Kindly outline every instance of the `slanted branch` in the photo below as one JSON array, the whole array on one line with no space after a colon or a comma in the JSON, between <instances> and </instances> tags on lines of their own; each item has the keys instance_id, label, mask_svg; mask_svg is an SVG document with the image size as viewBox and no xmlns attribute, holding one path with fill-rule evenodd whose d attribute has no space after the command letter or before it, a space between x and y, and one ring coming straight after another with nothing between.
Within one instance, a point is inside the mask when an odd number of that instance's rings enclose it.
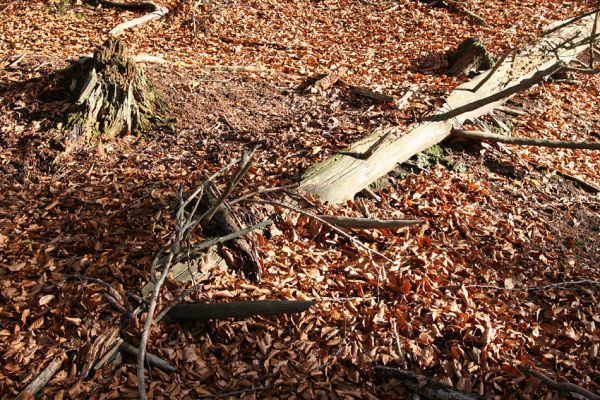
<instances>
[{"instance_id":1,"label":"slanted branch","mask_svg":"<svg viewBox=\"0 0 600 400\"><path fill-rule=\"evenodd\" d=\"M74 97L74 102L69 112L67 126L77 136L81 135L89 137L99 136L103 138L110 138L129 133L143 133L156 127L164 118L165 108L163 103L145 74L143 67L133 61L126 46L117 39L109 39L94 53L93 57L76 63L72 69L70 89Z\"/></svg>"},{"instance_id":2,"label":"slanted branch","mask_svg":"<svg viewBox=\"0 0 600 400\"><path fill-rule=\"evenodd\" d=\"M459 130L453 130L452 133L454 137L476 140L489 141L509 144L535 146L553 148L577 149L596 150L600 150L600 142L572 141L565 141L545 139L540 139L508 136L481 131Z\"/></svg>"}]
</instances>

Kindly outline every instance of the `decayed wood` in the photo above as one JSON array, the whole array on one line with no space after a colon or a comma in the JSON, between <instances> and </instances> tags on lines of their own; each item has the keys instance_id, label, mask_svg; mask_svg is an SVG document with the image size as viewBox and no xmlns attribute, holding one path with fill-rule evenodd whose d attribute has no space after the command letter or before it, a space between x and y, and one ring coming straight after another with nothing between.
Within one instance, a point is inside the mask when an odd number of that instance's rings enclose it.
<instances>
[{"instance_id":1,"label":"decayed wood","mask_svg":"<svg viewBox=\"0 0 600 400\"><path fill-rule=\"evenodd\" d=\"M484 70L488 70L493 67L495 62L492 56L487 51L481 38L468 38L461 43L456 50L449 55L448 60L449 67L447 73L452 76L469 75L474 72L478 72Z\"/></svg>"},{"instance_id":2,"label":"decayed wood","mask_svg":"<svg viewBox=\"0 0 600 400\"><path fill-rule=\"evenodd\" d=\"M119 338L119 330L117 326L112 326L114 327L105 330L100 333L91 344L85 348L79 353L77 358L80 359L82 366L81 374L80 375L81 379L85 379L88 375L97 361L113 344Z\"/></svg>"},{"instance_id":3,"label":"decayed wood","mask_svg":"<svg viewBox=\"0 0 600 400\"><path fill-rule=\"evenodd\" d=\"M15 400L21 400L30 399L34 398L37 393L42 390L45 386L50 380L60 369L63 363L62 356L58 356L47 365L41 372L37 377L32 380L15 398Z\"/></svg>"},{"instance_id":4,"label":"decayed wood","mask_svg":"<svg viewBox=\"0 0 600 400\"><path fill-rule=\"evenodd\" d=\"M318 217L334 225L345 228L364 229L396 229L408 226L420 224L424 221L417 220L385 220L369 218L357 218L340 216L324 215L319 215Z\"/></svg>"},{"instance_id":5,"label":"decayed wood","mask_svg":"<svg viewBox=\"0 0 600 400\"><path fill-rule=\"evenodd\" d=\"M246 236L241 236L231 241L229 247L234 249L235 255L238 257L236 265L229 265L233 269L237 269L241 271L250 279L256 281L260 281L262 277L262 268L260 262L260 258L256 250L256 246L253 235L250 234ZM214 215L212 218L220 231L224 234L229 234L240 230L241 226L234 214L225 204L220 204L214 211ZM212 205L216 204L217 198L208 190L202 201L205 205Z\"/></svg>"},{"instance_id":6,"label":"decayed wood","mask_svg":"<svg viewBox=\"0 0 600 400\"><path fill-rule=\"evenodd\" d=\"M155 366L163 370L168 372L172 372L176 371L176 368L166 361L159 357L150 353L146 353L146 362L151 365ZM137 356L139 352L138 348L124 341L119 348L126 353L131 354L129 355Z\"/></svg>"},{"instance_id":7,"label":"decayed wood","mask_svg":"<svg viewBox=\"0 0 600 400\"><path fill-rule=\"evenodd\" d=\"M451 387L440 383L434 380L407 370L400 369L381 366L374 366L375 374L382 378L395 379L412 392L427 399L434 400L485 400L486 397L475 394L467 394Z\"/></svg>"},{"instance_id":8,"label":"decayed wood","mask_svg":"<svg viewBox=\"0 0 600 400\"><path fill-rule=\"evenodd\" d=\"M112 36L117 36L125 30L159 18L167 14L170 11L166 8L157 4L152 1L141 1L130 3L125 3L106 0L100 0L101 4L112 7L115 7L130 10L146 10L150 11L148 14L122 23L113 28L109 33Z\"/></svg>"},{"instance_id":9,"label":"decayed wood","mask_svg":"<svg viewBox=\"0 0 600 400\"><path fill-rule=\"evenodd\" d=\"M284 300L280 301L266 300L260 300L258 301L253 301L226 303L206 304L179 304L166 314L166 318L170 321L180 322L185 321L206 321L212 319L237 318L245 318L260 315L277 315L287 313L296 313L304 311L317 302L309 301Z\"/></svg>"},{"instance_id":10,"label":"decayed wood","mask_svg":"<svg viewBox=\"0 0 600 400\"><path fill-rule=\"evenodd\" d=\"M118 39L109 39L96 50L92 58L84 58L73 64L71 88L74 98L74 102L69 111L67 127L71 129L73 139L80 136L112 138L119 135L131 132L141 133L152 129L163 117L164 105L146 76L143 68L130 57L128 48Z\"/></svg>"},{"instance_id":11,"label":"decayed wood","mask_svg":"<svg viewBox=\"0 0 600 400\"><path fill-rule=\"evenodd\" d=\"M450 135L453 126L488 113L503 103L516 87L522 88L524 84L533 84L574 58L588 47L594 19L594 15L588 15L563 26L542 38L539 43L514 54L499 65L494 75L488 78L484 73L461 85L450 94L445 105L430 118L403 135L402 128L377 129L368 137L352 146L350 152L363 153L383 135L387 134L398 139L387 142L378 149L367 159L363 160L346 155L339 154L307 170L299 187L299 191L313 194L330 203L337 203L351 198L358 192L380 177L394 169L397 163L402 163L414 155L442 141ZM473 90L482 79L488 79L478 90Z\"/></svg>"},{"instance_id":12,"label":"decayed wood","mask_svg":"<svg viewBox=\"0 0 600 400\"><path fill-rule=\"evenodd\" d=\"M600 142L570 141L565 141L545 139L538 139L522 137L514 137L486 132L465 130L456 130L456 129L451 132L453 136L462 138L497 142L509 144L524 145L554 148L577 149L600 150Z\"/></svg>"},{"instance_id":13,"label":"decayed wood","mask_svg":"<svg viewBox=\"0 0 600 400\"><path fill-rule=\"evenodd\" d=\"M544 374L538 371L533 370L525 367L521 367L520 370L527 375L529 375L541 380L545 384L551 388L560 392L567 393L575 393L580 395L588 399L593 400L600 400L600 395L595 394L586 389L572 383L568 382L558 382L550 378Z\"/></svg>"}]
</instances>

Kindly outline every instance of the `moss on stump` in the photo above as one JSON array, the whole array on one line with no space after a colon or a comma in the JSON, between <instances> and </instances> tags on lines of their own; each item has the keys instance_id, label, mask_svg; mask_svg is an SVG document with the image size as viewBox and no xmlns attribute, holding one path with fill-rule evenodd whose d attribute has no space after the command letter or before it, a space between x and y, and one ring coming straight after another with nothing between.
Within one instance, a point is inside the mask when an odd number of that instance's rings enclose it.
<instances>
[{"instance_id":1,"label":"moss on stump","mask_svg":"<svg viewBox=\"0 0 600 400\"><path fill-rule=\"evenodd\" d=\"M96 50L92 58L88 58L78 62L73 68L69 88L74 98L74 102L69 111L67 126L76 136L99 137L110 139L120 135L132 133L138 134L152 129L163 120L165 111L164 104L145 75L144 69L133 61L126 46L117 39L109 39L101 47Z\"/></svg>"},{"instance_id":2,"label":"moss on stump","mask_svg":"<svg viewBox=\"0 0 600 400\"><path fill-rule=\"evenodd\" d=\"M455 51L448 56L448 67L447 74L453 76L467 75L481 71L490 69L494 66L495 62L494 58L487 51L481 38L468 38L461 43Z\"/></svg>"}]
</instances>

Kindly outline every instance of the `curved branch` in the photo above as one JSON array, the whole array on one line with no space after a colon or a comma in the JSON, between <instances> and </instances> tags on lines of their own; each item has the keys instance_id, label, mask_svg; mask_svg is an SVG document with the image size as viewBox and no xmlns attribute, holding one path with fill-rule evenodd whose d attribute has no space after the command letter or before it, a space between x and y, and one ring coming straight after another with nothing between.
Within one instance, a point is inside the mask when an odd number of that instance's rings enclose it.
<instances>
[{"instance_id":1,"label":"curved branch","mask_svg":"<svg viewBox=\"0 0 600 400\"><path fill-rule=\"evenodd\" d=\"M159 5L152 1L140 1L132 3L125 3L108 0L100 0L101 4L106 6L119 8L127 10L147 10L150 12L145 15L122 23L113 28L108 34L112 36L117 36L125 30L161 17L167 14L170 11L165 7Z\"/></svg>"}]
</instances>

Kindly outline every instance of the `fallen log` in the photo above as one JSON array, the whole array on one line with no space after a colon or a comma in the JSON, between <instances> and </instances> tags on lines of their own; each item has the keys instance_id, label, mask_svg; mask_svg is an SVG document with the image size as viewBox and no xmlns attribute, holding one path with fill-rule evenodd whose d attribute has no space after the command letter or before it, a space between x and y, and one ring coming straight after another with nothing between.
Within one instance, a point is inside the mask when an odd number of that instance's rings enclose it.
<instances>
[{"instance_id":1,"label":"fallen log","mask_svg":"<svg viewBox=\"0 0 600 400\"><path fill-rule=\"evenodd\" d=\"M206 321L212 319L237 318L245 318L260 315L277 315L287 313L296 313L304 311L316 303L315 301L293 300L272 301L270 300L260 300L258 301L253 301L226 303L206 304L181 304L177 305L167 313L166 317L168 321L172 322L195 321Z\"/></svg>"},{"instance_id":2,"label":"fallen log","mask_svg":"<svg viewBox=\"0 0 600 400\"><path fill-rule=\"evenodd\" d=\"M396 164L404 162L414 155L446 139L452 132L454 126L486 114L503 104L516 86L522 90L538 82L574 58L588 47L595 15L588 15L563 25L540 40L538 44L516 52L499 64L491 77L486 72L461 85L450 94L445 105L428 120L421 123L403 136L403 128L377 129L368 137L353 145L348 153L363 153L383 135L389 135L392 140L388 140L376 150L366 159L360 159L348 154L338 154L306 171L299 186L299 191L313 194L330 203L337 203L350 199L357 193L382 176L394 169ZM482 80L487 81L479 85Z\"/></svg>"},{"instance_id":3,"label":"fallen log","mask_svg":"<svg viewBox=\"0 0 600 400\"><path fill-rule=\"evenodd\" d=\"M510 144L534 146L553 148L600 150L600 142L572 141L565 141L545 139L540 139L521 137L514 137L486 132L465 130L455 130L452 131L452 136L455 137L468 139L489 141Z\"/></svg>"},{"instance_id":4,"label":"fallen log","mask_svg":"<svg viewBox=\"0 0 600 400\"><path fill-rule=\"evenodd\" d=\"M475 394L470 394L459 391L449 386L445 385L425 376L417 374L411 371L400 369L381 366L375 366L374 370L377 375L382 378L395 379L412 392L427 399L434 400L485 400L486 397Z\"/></svg>"}]
</instances>

